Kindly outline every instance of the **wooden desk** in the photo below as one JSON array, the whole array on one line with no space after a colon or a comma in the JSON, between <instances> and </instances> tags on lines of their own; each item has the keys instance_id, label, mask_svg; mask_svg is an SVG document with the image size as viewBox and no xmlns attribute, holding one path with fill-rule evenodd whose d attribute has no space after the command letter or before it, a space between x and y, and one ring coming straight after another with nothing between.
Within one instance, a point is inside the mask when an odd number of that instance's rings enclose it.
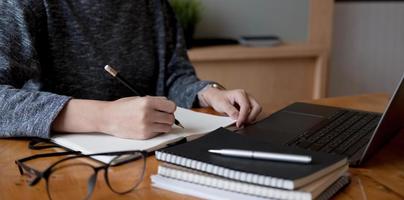
<instances>
[{"instance_id":1,"label":"wooden desk","mask_svg":"<svg viewBox=\"0 0 404 200\"><path fill-rule=\"evenodd\" d=\"M401 132L397 137L386 146L367 163L363 166L359 168L351 168L352 178L352 183L338 194L334 199L404 199L404 132ZM53 150L29 150L27 147L27 141L11 139L0 139L0 199L47 199L45 186L43 180L37 185L33 187L28 186L25 182L26 178L20 176L14 160L22 157ZM129 194L121 196L113 193L107 187L104 181L101 173L99 173L96 187L94 192L93 199L192 199L192 197L178 194L158 189L151 187L149 176L155 174L157 169L158 164L154 156L150 156L147 161L147 170L145 179L141 185L134 191ZM388 97L385 95L365 95L363 96L334 98L315 100L314 102L319 104L361 109L371 111L382 112L387 103ZM46 160L34 166L44 167L57 159L45 159ZM74 184L67 181L66 184Z\"/></svg>"}]
</instances>

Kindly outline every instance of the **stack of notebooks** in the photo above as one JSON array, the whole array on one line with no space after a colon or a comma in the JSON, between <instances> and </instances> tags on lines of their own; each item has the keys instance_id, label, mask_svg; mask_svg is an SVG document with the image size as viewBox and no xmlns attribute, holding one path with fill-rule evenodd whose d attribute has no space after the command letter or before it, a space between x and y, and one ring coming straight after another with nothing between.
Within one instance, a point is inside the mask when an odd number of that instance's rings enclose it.
<instances>
[{"instance_id":1,"label":"stack of notebooks","mask_svg":"<svg viewBox=\"0 0 404 200\"><path fill-rule=\"evenodd\" d=\"M207 199L294 199L298 200L313 199L328 199L350 182L347 174L348 166L347 158L340 156L315 152L258 141L248 137L234 133L224 128L220 128L200 138L190 142L156 151L156 157L159 161L158 174L151 177L154 186L159 188ZM208 149L239 149L305 155L312 156L312 163L306 164L230 157L209 153Z\"/></svg>"}]
</instances>

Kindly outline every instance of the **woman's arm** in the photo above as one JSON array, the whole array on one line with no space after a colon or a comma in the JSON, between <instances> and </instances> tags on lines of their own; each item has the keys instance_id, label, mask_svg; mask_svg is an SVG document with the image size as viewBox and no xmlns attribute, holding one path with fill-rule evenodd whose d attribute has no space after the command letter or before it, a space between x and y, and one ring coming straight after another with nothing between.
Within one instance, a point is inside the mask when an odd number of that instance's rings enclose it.
<instances>
[{"instance_id":1,"label":"woman's arm","mask_svg":"<svg viewBox=\"0 0 404 200\"><path fill-rule=\"evenodd\" d=\"M169 132L174 122L174 112L176 108L175 104L164 97L128 97L113 101L84 100L76 99L71 99L59 114L53 123L52 130L62 132L68 132L72 133L79 132L100 132L109 134L123 138L146 139L153 137L159 134Z\"/></svg>"},{"instance_id":2,"label":"woman's arm","mask_svg":"<svg viewBox=\"0 0 404 200\"><path fill-rule=\"evenodd\" d=\"M42 3L38 1L29 5L25 5L26 1L0 1L0 8L1 12L0 17L0 114L0 137L20 137L24 136L49 137L51 123L61 109L70 98L65 96L44 92L37 91L41 88L40 79L40 61L36 48L40 43L40 35L45 28L43 23L45 19L43 17Z\"/></svg>"},{"instance_id":3,"label":"woman's arm","mask_svg":"<svg viewBox=\"0 0 404 200\"><path fill-rule=\"evenodd\" d=\"M42 43L41 37L46 34L46 17L41 1L0 1L0 8L0 61L0 137L16 137L31 136L49 138L52 130L63 132L102 132L114 135L119 137L145 139L170 130L174 120L173 113L175 109L175 104L163 97L125 98L110 102L103 101L72 99L70 97L41 91L41 71L40 52L36 51Z\"/></svg>"}]
</instances>

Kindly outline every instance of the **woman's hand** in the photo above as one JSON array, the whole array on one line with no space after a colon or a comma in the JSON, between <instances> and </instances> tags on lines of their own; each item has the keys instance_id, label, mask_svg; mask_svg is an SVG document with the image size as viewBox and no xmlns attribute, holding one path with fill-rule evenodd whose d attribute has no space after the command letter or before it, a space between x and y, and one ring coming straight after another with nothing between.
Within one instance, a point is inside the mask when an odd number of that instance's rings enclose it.
<instances>
[{"instance_id":1,"label":"woman's hand","mask_svg":"<svg viewBox=\"0 0 404 200\"><path fill-rule=\"evenodd\" d=\"M129 97L110 102L93 100L71 99L65 106L54 121L52 125L52 130L56 131L73 133L76 132L100 132L110 134L121 138L144 139L149 139L159 134L169 132L174 122L174 112L176 109L176 104L165 97L148 97Z\"/></svg>"},{"instance_id":2,"label":"woman's hand","mask_svg":"<svg viewBox=\"0 0 404 200\"><path fill-rule=\"evenodd\" d=\"M245 91L240 89L234 90L218 90L220 89L210 87L210 88L205 89L198 93L199 100L201 107L211 107L218 112L224 113L237 121L235 126L240 127L244 124L254 122L262 109L258 102L250 95Z\"/></svg>"},{"instance_id":3,"label":"woman's hand","mask_svg":"<svg viewBox=\"0 0 404 200\"><path fill-rule=\"evenodd\" d=\"M102 132L114 135L118 137L140 139L149 139L159 134L169 132L171 129L175 119L174 114L176 107L175 103L169 100L165 97L149 97L132 97L124 98L108 103L104 111L105 116L107 116L107 120Z\"/></svg>"}]
</instances>

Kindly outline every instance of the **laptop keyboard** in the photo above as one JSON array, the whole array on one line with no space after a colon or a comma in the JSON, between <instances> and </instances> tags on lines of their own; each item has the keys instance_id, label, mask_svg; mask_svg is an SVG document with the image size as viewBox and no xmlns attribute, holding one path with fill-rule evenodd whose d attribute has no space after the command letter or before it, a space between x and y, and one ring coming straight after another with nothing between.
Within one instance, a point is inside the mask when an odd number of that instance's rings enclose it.
<instances>
[{"instance_id":1,"label":"laptop keyboard","mask_svg":"<svg viewBox=\"0 0 404 200\"><path fill-rule=\"evenodd\" d=\"M372 113L359 112L344 110L340 110L328 118L330 120L325 120L311 129L297 137L287 143L287 145L297 146L301 148L330 153L335 153L337 154L351 156L367 144L380 119L380 115Z\"/></svg>"}]
</instances>

